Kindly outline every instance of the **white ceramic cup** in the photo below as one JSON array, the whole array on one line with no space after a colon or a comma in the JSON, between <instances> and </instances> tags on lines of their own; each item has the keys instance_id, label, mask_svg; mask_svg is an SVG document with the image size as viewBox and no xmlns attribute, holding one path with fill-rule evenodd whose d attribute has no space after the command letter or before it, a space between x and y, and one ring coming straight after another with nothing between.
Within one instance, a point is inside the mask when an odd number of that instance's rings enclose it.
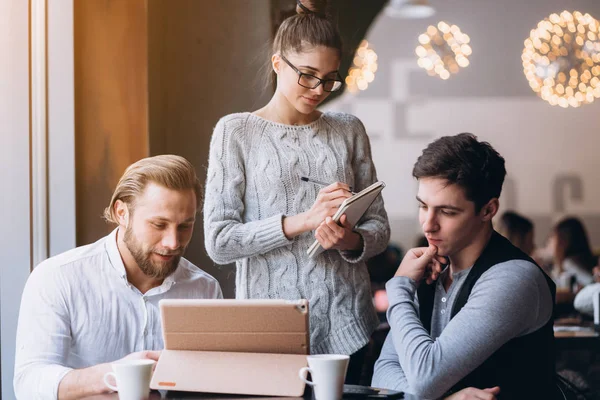
<instances>
[{"instance_id":1,"label":"white ceramic cup","mask_svg":"<svg viewBox=\"0 0 600 400\"><path fill-rule=\"evenodd\" d=\"M313 387L316 400L338 400L342 398L343 392L343 388L349 361L349 355L312 355L307 357L309 367L304 367L299 370L299 377L307 384ZM310 372L312 381L306 379L306 372Z\"/></svg>"},{"instance_id":2,"label":"white ceramic cup","mask_svg":"<svg viewBox=\"0 0 600 400\"><path fill-rule=\"evenodd\" d=\"M141 400L149 398L149 389L153 368L155 361L147 359L141 360L123 360L112 363L113 372L109 372L105 374L103 379L106 386L115 391L118 391L119 400ZM108 376L112 376L116 381L116 387L108 382Z\"/></svg>"}]
</instances>

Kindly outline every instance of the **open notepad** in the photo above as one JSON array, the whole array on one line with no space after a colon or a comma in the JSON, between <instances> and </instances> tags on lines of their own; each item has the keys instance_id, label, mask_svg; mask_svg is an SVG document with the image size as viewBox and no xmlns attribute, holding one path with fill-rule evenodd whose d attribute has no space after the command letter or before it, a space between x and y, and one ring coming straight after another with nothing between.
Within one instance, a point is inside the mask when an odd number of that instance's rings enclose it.
<instances>
[{"instance_id":1,"label":"open notepad","mask_svg":"<svg viewBox=\"0 0 600 400\"><path fill-rule=\"evenodd\" d=\"M340 206L338 210L333 217L333 219L337 224L342 216L342 215L346 214L348 223L353 227L355 226L369 207L377 197L385 186L385 182L379 181L346 199ZM324 250L316 239L313 244L308 248L307 253L310 257L314 257L324 251Z\"/></svg>"}]
</instances>

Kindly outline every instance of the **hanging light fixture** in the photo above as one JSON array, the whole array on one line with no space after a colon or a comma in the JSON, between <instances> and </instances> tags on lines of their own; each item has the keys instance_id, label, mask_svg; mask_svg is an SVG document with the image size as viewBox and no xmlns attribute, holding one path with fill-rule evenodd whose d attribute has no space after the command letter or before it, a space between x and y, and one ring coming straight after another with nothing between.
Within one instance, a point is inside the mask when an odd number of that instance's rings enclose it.
<instances>
[{"instance_id":1,"label":"hanging light fixture","mask_svg":"<svg viewBox=\"0 0 600 400\"><path fill-rule=\"evenodd\" d=\"M468 56L472 53L469 36L461 32L460 28L455 25L450 25L441 20L436 27L432 25L428 27L426 32L418 36L419 44L415 51L418 57L418 64L421 68L425 69L430 76L437 76L445 80L449 78L451 74L457 73L462 68L469 66Z\"/></svg>"},{"instance_id":2,"label":"hanging light fixture","mask_svg":"<svg viewBox=\"0 0 600 400\"><path fill-rule=\"evenodd\" d=\"M359 46L354 57L352 66L350 67L348 75L345 80L349 92L355 93L360 90L366 90L369 83L373 82L378 67L377 64L377 55L374 50L369 47L369 43L364 39Z\"/></svg>"},{"instance_id":3,"label":"hanging light fixture","mask_svg":"<svg viewBox=\"0 0 600 400\"><path fill-rule=\"evenodd\" d=\"M397 18L416 19L429 17L435 14L435 9L430 5L429 5L427 0L391 0L384 10L385 14L391 17Z\"/></svg>"},{"instance_id":4,"label":"hanging light fixture","mask_svg":"<svg viewBox=\"0 0 600 400\"><path fill-rule=\"evenodd\" d=\"M596 98L600 98L600 23L589 14L583 14L577 11L572 12L564 11L559 14L553 14L539 22L536 29L531 30L529 38L525 40L522 58L524 73L532 90L551 105L558 105L564 108L574 107L593 102Z\"/></svg>"}]
</instances>

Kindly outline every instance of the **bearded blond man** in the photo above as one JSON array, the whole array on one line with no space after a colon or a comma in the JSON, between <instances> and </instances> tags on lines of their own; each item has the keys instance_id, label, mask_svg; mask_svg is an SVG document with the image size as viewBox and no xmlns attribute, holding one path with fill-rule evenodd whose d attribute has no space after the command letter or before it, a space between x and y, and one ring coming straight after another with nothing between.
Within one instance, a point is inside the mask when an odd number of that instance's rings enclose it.
<instances>
[{"instance_id":1,"label":"bearded blond man","mask_svg":"<svg viewBox=\"0 0 600 400\"><path fill-rule=\"evenodd\" d=\"M35 268L28 280L23 293L18 326L14 388L18 399L73 399L109 391L101 378L111 370L109 363L121 359L158 359L163 346L158 300L169 298L222 298L221 288L216 280L182 257L191 238L200 202L200 184L193 167L183 156L161 155L143 159L129 166L119 181L104 215L106 220L118 226L109 235L92 244L74 249L46 260Z\"/></svg>"}]
</instances>

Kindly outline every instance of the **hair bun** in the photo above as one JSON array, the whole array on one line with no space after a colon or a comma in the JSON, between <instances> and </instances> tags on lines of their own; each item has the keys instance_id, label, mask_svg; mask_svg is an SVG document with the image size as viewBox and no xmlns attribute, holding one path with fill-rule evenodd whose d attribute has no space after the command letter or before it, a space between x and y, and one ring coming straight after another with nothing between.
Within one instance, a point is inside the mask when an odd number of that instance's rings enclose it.
<instances>
[{"instance_id":1,"label":"hair bun","mask_svg":"<svg viewBox=\"0 0 600 400\"><path fill-rule=\"evenodd\" d=\"M321 17L325 17L328 15L327 10L327 0L296 0L297 4L296 9L297 14L313 14L317 15Z\"/></svg>"}]
</instances>

